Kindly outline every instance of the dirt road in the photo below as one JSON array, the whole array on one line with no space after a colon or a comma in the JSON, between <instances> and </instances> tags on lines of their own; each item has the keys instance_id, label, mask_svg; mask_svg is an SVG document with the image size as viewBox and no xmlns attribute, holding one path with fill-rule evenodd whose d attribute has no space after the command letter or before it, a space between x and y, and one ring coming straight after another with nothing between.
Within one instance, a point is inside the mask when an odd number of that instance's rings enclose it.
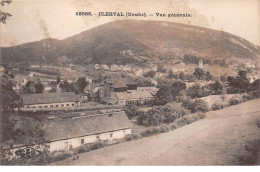
<instances>
[{"instance_id":1,"label":"dirt road","mask_svg":"<svg viewBox=\"0 0 260 172\"><path fill-rule=\"evenodd\" d=\"M207 117L204 119L189 125L170 132L138 140L127 142L82 154L80 154L79 160L74 161L71 159L67 159L63 161L57 162L51 165L237 165L240 163L238 158L245 157L250 153L248 147L251 144L260 139L260 99L258 99L216 111L207 113Z\"/></svg>"}]
</instances>

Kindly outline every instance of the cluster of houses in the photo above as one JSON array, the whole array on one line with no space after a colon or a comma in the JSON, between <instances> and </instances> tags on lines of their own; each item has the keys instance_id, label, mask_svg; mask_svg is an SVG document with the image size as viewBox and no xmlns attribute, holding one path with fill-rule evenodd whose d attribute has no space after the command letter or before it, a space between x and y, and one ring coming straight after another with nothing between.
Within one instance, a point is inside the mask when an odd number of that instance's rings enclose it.
<instances>
[{"instance_id":1,"label":"cluster of houses","mask_svg":"<svg viewBox=\"0 0 260 172\"><path fill-rule=\"evenodd\" d=\"M124 106L132 104L140 105L153 98L158 90L158 88L154 87L137 87L137 83L130 78L119 78L115 79L107 79L100 83L89 83L85 88L83 93L77 94L73 92L65 92L59 91L52 93L47 92L39 94L22 94L21 97L22 108L19 110L31 110L35 111L35 109L67 109L73 107L79 107L82 102L86 102L90 101L94 102L98 102L109 105L115 105ZM53 87L57 86L55 83Z\"/></svg>"},{"instance_id":2,"label":"cluster of houses","mask_svg":"<svg viewBox=\"0 0 260 172\"><path fill-rule=\"evenodd\" d=\"M112 64L109 68L109 66L105 64L99 65L101 64L95 64L94 67L94 69L99 70L114 71L125 71L129 72L133 69L129 66L127 65L120 65Z\"/></svg>"}]
</instances>

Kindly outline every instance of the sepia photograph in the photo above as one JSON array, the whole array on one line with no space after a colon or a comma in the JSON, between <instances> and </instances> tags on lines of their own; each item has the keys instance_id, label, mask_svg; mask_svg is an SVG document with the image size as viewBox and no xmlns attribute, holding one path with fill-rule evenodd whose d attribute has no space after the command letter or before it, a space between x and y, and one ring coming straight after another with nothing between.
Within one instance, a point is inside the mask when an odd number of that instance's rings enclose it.
<instances>
[{"instance_id":1,"label":"sepia photograph","mask_svg":"<svg viewBox=\"0 0 260 172\"><path fill-rule=\"evenodd\" d=\"M0 166L155 166L260 166L260 160L260 0L110 0L0 0L0 153Z\"/></svg>"}]
</instances>

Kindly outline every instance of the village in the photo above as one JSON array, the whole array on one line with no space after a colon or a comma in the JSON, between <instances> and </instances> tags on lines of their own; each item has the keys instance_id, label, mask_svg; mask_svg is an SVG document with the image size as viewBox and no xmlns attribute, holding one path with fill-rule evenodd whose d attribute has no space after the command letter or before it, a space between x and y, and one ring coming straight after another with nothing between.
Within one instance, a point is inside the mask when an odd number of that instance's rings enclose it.
<instances>
[{"instance_id":1,"label":"village","mask_svg":"<svg viewBox=\"0 0 260 172\"><path fill-rule=\"evenodd\" d=\"M158 66L153 65L146 67L132 67L129 65L117 65L95 64L87 68L71 64L63 67L46 65L44 66L33 64L20 67L1 66L1 77L9 76L9 80L6 84L13 92L17 98L6 105L6 109L12 110L19 129L15 140L3 146L5 153L1 156L10 161L25 157L30 158L46 152L54 154L79 148L85 145L91 145L99 143L106 144L112 144L135 138L139 133L144 137L151 126L160 126L159 130L155 133L166 132L171 128L171 123L191 113L204 112L225 107L225 103L229 104L236 94L228 94L224 88L227 83L227 75L217 77L211 75L210 71L204 72L208 67L201 58L197 64L192 64L186 65L183 61L178 61L170 69L165 66L158 65ZM154 116L147 118L146 114L153 113L157 110L166 106L165 104L172 101L177 103L173 103L170 108L178 113L177 117L166 119L160 119ZM199 101L189 100L198 106L196 110L190 109L191 105L186 104L186 91L187 89L187 95L193 98L201 98ZM254 83L258 79L258 75L251 72L247 79L250 84ZM247 69L253 70L257 67L248 63L243 66L244 71ZM232 66L235 74L239 71L243 71L240 66ZM204 117L201 114L195 115L193 122ZM220 96L222 100L225 93L226 100L219 104ZM219 95L218 101L211 99L211 95L215 97ZM174 81L172 88L166 85ZM173 94L172 97L165 101L163 99L168 98L169 94ZM160 124L165 124L169 125L166 129ZM205 93L205 88L208 88L210 93ZM206 94L198 95L202 91ZM125 53L132 53L127 51Z\"/></svg>"}]
</instances>

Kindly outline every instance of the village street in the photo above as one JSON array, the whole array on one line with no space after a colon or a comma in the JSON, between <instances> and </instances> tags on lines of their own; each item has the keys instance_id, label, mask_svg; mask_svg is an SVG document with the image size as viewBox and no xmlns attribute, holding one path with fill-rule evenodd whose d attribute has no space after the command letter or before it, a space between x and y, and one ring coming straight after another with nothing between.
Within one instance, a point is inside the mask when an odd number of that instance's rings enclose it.
<instances>
[{"instance_id":1,"label":"village street","mask_svg":"<svg viewBox=\"0 0 260 172\"><path fill-rule=\"evenodd\" d=\"M51 164L52 165L239 165L239 157L243 157L249 155L248 148L254 142L260 139L260 98L237 105L231 106L221 110L217 111L208 112L206 118L197 122L170 132L138 140L122 143L86 153L80 155L79 160L72 161L72 158Z\"/></svg>"}]
</instances>

